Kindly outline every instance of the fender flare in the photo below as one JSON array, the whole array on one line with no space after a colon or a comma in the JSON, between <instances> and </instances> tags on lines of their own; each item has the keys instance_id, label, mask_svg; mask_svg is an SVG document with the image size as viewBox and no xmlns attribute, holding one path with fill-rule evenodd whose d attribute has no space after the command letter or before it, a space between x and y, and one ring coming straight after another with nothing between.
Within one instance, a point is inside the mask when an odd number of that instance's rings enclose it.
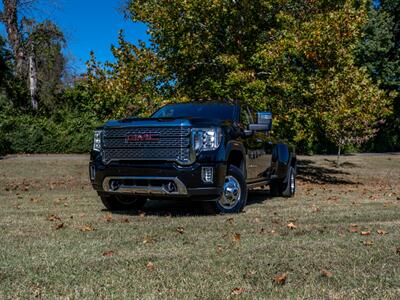
<instances>
[{"instance_id":1,"label":"fender flare","mask_svg":"<svg viewBox=\"0 0 400 300\"><path fill-rule=\"evenodd\" d=\"M246 155L246 149L242 143L237 141L229 141L226 146L225 151L225 161L228 162L229 157L232 151L237 151L241 153L242 155L242 160L243 166L241 167L246 179L247 172L246 169L247 164Z\"/></svg>"},{"instance_id":2,"label":"fender flare","mask_svg":"<svg viewBox=\"0 0 400 300\"><path fill-rule=\"evenodd\" d=\"M275 173L278 179L284 180L286 179L288 170L291 165L292 155L289 150L289 147L285 144L277 144L274 148L272 154L272 163L276 166Z\"/></svg>"}]
</instances>

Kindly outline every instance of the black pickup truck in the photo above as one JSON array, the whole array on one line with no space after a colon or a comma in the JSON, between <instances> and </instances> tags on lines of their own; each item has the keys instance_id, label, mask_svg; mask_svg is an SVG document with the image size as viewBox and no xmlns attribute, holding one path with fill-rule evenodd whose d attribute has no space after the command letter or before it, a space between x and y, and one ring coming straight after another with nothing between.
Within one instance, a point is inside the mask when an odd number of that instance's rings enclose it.
<instances>
[{"instance_id":1,"label":"black pickup truck","mask_svg":"<svg viewBox=\"0 0 400 300\"><path fill-rule=\"evenodd\" d=\"M239 105L219 103L187 103L166 105L153 114L150 118L129 118L117 121L109 121L95 131L90 163L89 167L92 186L98 193L107 209L112 210L139 209L149 199L164 199L175 198L210 201L215 202L216 211L222 213L236 213L242 211L248 198L248 190L269 185L273 196L293 197L295 193L296 156L293 148L283 143L276 142L269 134L272 124L272 115L268 113L254 113L248 108L241 109Z\"/></svg>"}]
</instances>

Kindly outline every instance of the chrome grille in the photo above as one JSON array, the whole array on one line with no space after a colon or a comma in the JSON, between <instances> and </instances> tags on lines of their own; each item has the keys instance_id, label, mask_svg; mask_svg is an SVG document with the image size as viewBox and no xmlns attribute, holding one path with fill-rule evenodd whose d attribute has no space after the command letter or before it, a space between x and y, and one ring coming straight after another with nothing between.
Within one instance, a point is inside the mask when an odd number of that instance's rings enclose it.
<instances>
[{"instance_id":1,"label":"chrome grille","mask_svg":"<svg viewBox=\"0 0 400 300\"><path fill-rule=\"evenodd\" d=\"M121 160L158 160L175 161L183 164L187 164L191 162L190 139L191 128L184 126L178 126L174 127L138 127L116 128L106 128L103 135L103 159L105 163ZM136 135L153 135L157 138L153 140L142 140L128 141L127 138Z\"/></svg>"}]
</instances>

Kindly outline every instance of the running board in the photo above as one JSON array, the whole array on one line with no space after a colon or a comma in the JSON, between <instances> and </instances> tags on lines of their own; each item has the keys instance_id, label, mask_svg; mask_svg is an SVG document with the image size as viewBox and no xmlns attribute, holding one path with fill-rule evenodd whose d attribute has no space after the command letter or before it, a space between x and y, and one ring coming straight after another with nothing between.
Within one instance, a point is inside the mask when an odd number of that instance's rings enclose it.
<instances>
[{"instance_id":1,"label":"running board","mask_svg":"<svg viewBox=\"0 0 400 300\"><path fill-rule=\"evenodd\" d=\"M271 182L268 180L265 180L256 182L248 183L247 182L247 186L250 190L251 189L258 187L264 186L269 184Z\"/></svg>"}]
</instances>

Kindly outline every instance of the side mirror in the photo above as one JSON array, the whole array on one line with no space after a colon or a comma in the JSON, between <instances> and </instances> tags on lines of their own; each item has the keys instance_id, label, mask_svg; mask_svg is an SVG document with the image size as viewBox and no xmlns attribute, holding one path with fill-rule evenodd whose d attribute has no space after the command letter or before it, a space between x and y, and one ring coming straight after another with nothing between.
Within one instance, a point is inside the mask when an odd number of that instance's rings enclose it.
<instances>
[{"instance_id":1,"label":"side mirror","mask_svg":"<svg viewBox=\"0 0 400 300\"><path fill-rule=\"evenodd\" d=\"M270 131L272 128L272 113L268 112L258 112L257 115L257 124L250 124L249 126L249 130L256 131Z\"/></svg>"}]
</instances>

